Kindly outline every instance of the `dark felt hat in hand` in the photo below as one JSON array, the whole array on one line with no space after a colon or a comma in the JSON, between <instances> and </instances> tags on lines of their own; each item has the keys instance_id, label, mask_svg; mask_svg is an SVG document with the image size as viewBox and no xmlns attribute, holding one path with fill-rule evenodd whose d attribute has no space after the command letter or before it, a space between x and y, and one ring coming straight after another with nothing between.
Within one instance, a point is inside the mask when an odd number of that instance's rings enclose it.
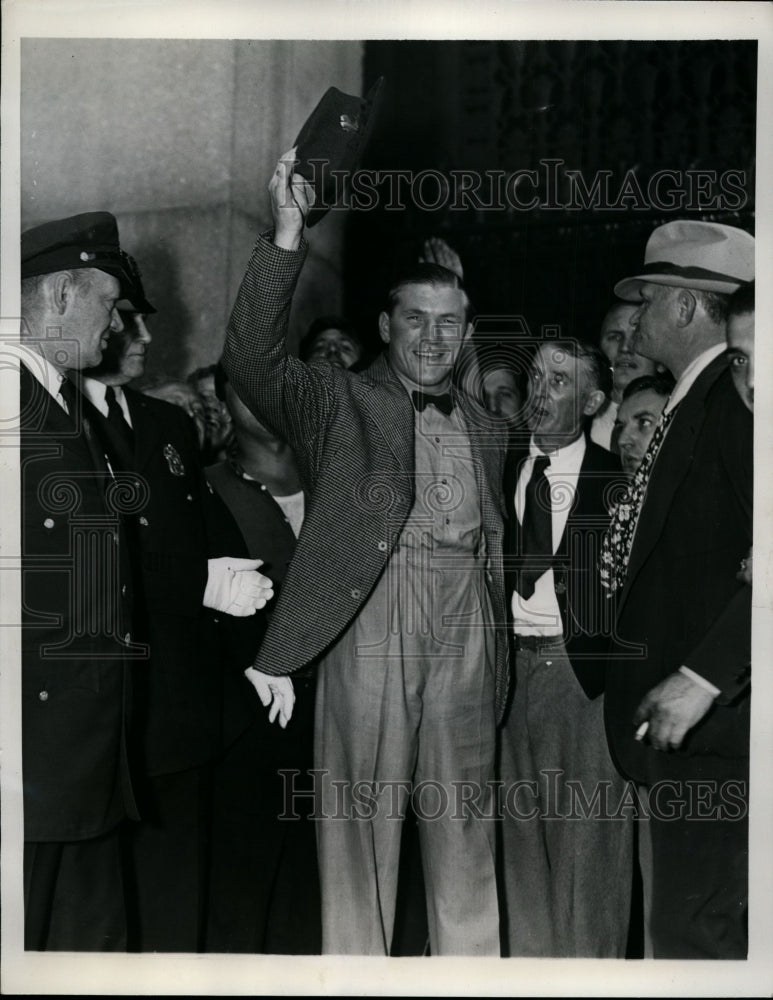
<instances>
[{"instance_id":1,"label":"dark felt hat in hand","mask_svg":"<svg viewBox=\"0 0 773 1000\"><path fill-rule=\"evenodd\" d=\"M370 134L381 99L384 78L380 77L364 98L346 94L334 87L328 89L300 131L296 140L298 162L293 170L312 184L316 201L306 217L306 226L313 227L336 202L341 192L341 178L344 173L350 175L357 167ZM340 172L338 185L333 171Z\"/></svg>"},{"instance_id":2,"label":"dark felt hat in hand","mask_svg":"<svg viewBox=\"0 0 773 1000\"><path fill-rule=\"evenodd\" d=\"M115 276L119 280L122 296L131 300L134 305L143 312L156 312L145 299L136 262L120 248L116 218L108 212L91 212L48 222L21 233L21 279L68 270L95 268Z\"/></svg>"}]
</instances>

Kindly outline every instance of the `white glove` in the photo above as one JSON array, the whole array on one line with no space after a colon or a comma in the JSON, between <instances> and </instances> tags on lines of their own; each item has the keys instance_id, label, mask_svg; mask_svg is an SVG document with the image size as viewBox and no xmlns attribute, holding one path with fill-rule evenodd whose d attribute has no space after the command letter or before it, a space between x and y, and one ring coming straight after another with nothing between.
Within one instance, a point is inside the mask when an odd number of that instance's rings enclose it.
<instances>
[{"instance_id":1,"label":"white glove","mask_svg":"<svg viewBox=\"0 0 773 1000\"><path fill-rule=\"evenodd\" d=\"M258 671L253 667L248 667L244 673L257 692L264 707L272 703L269 715L269 722L273 723L278 716L280 726L284 729L292 716L295 699L294 689L289 676L272 676Z\"/></svg>"},{"instance_id":2,"label":"white glove","mask_svg":"<svg viewBox=\"0 0 773 1000\"><path fill-rule=\"evenodd\" d=\"M239 617L248 616L265 607L267 603L274 595L273 584L270 579L257 572L257 568L263 564L263 560L229 557L222 557L208 560L208 577L203 600L203 606Z\"/></svg>"}]
</instances>

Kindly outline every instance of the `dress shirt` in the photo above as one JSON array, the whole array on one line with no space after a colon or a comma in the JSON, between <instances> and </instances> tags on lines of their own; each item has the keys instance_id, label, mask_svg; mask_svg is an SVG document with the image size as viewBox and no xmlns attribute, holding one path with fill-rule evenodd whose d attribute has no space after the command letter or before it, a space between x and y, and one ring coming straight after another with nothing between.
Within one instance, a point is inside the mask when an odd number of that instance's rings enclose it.
<instances>
[{"instance_id":1,"label":"dress shirt","mask_svg":"<svg viewBox=\"0 0 773 1000\"><path fill-rule=\"evenodd\" d=\"M25 363L26 368L56 401L63 410L69 414L67 404L59 393L60 387L66 377L42 355L36 353L34 360Z\"/></svg>"},{"instance_id":2,"label":"dress shirt","mask_svg":"<svg viewBox=\"0 0 773 1000\"><path fill-rule=\"evenodd\" d=\"M614 400L610 399L606 408L602 413L595 416L591 424L590 435L591 440L608 451L612 451L611 442L615 422L620 404Z\"/></svg>"},{"instance_id":3,"label":"dress shirt","mask_svg":"<svg viewBox=\"0 0 773 1000\"><path fill-rule=\"evenodd\" d=\"M108 405L105 397L106 391L106 385L100 381L90 377L83 377L80 383L84 393L92 404L104 417L108 418ZM117 385L113 387L116 400L120 406L128 426L133 427L126 397L121 387Z\"/></svg>"},{"instance_id":4,"label":"dress shirt","mask_svg":"<svg viewBox=\"0 0 773 1000\"><path fill-rule=\"evenodd\" d=\"M564 532L577 487L577 482L586 449L585 437L581 434L577 440L549 454L550 464L545 473L556 500L552 508L552 531L553 553L557 550ZM536 581L534 594L526 601L514 590L511 600L514 628L518 634L550 636L563 634L563 625L555 589L554 573L551 567ZM535 458L543 453L531 439L528 456L521 466L516 488L515 501L515 510L518 521L522 525L526 487L531 475Z\"/></svg>"}]
</instances>

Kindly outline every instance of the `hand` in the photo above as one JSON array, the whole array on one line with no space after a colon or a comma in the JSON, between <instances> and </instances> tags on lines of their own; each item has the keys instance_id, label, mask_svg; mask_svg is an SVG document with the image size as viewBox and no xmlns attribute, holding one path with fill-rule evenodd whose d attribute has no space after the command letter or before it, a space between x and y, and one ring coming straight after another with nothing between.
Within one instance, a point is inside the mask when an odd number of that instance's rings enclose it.
<instances>
[{"instance_id":1,"label":"hand","mask_svg":"<svg viewBox=\"0 0 773 1000\"><path fill-rule=\"evenodd\" d=\"M446 241L438 237L431 237L424 241L422 253L420 255L420 261L439 264L454 272L459 278L463 280L463 267L459 255L450 247Z\"/></svg>"},{"instance_id":2,"label":"hand","mask_svg":"<svg viewBox=\"0 0 773 1000\"><path fill-rule=\"evenodd\" d=\"M269 722L273 723L278 716L280 727L285 729L291 718L295 700L295 696L292 682L288 676L271 676L257 670L252 666L245 670L245 675L257 692L264 707L272 706L269 712Z\"/></svg>"},{"instance_id":3,"label":"hand","mask_svg":"<svg viewBox=\"0 0 773 1000\"><path fill-rule=\"evenodd\" d=\"M230 557L222 557L208 560L208 577L203 602L204 606L219 611L239 617L249 616L262 609L274 595L273 584L269 578L257 572L257 568L263 564L262 560Z\"/></svg>"},{"instance_id":4,"label":"hand","mask_svg":"<svg viewBox=\"0 0 773 1000\"><path fill-rule=\"evenodd\" d=\"M284 249L295 250L299 247L305 219L314 202L314 195L312 187L301 175L293 173L293 167L297 160L295 146L280 157L268 187L275 226L274 244Z\"/></svg>"},{"instance_id":5,"label":"hand","mask_svg":"<svg viewBox=\"0 0 773 1000\"><path fill-rule=\"evenodd\" d=\"M714 700L714 695L683 674L675 671L646 695L638 707L634 716L634 726L648 720L646 738L655 749L664 751L680 747L688 731L706 715Z\"/></svg>"}]
</instances>

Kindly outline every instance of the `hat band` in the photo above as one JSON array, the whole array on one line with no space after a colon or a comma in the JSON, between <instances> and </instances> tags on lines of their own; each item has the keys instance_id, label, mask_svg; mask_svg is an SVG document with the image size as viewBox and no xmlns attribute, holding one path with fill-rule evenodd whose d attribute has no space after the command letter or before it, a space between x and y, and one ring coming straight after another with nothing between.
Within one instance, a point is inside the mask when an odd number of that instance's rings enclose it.
<instances>
[{"instance_id":1,"label":"hat band","mask_svg":"<svg viewBox=\"0 0 773 1000\"><path fill-rule=\"evenodd\" d=\"M654 262L643 265L642 276L650 274L665 275L682 277L686 279L695 279L728 282L744 283L746 279L696 266L681 266L668 262Z\"/></svg>"}]
</instances>

